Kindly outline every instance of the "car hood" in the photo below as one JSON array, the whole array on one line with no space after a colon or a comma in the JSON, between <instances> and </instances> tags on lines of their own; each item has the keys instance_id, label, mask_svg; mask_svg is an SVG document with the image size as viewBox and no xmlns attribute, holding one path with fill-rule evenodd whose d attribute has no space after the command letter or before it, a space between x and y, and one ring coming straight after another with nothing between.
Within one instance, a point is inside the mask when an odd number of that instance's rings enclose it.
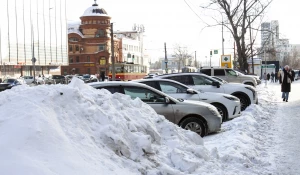
<instances>
[{"instance_id":1,"label":"car hood","mask_svg":"<svg viewBox=\"0 0 300 175\"><path fill-rule=\"evenodd\" d=\"M244 77L249 77L257 79L259 79L259 76L253 75L240 75Z\"/></svg>"},{"instance_id":2,"label":"car hood","mask_svg":"<svg viewBox=\"0 0 300 175\"><path fill-rule=\"evenodd\" d=\"M210 104L205 102L198 101L188 100L184 100L184 103L186 103L194 105L198 105L206 107L213 107L213 108L215 107Z\"/></svg>"}]
</instances>

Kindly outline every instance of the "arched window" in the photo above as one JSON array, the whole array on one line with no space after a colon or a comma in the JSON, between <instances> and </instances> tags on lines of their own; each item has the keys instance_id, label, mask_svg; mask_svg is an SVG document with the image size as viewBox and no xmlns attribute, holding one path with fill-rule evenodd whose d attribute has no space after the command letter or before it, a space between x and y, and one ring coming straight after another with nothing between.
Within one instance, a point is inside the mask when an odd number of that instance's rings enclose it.
<instances>
[{"instance_id":1,"label":"arched window","mask_svg":"<svg viewBox=\"0 0 300 175\"><path fill-rule=\"evenodd\" d=\"M98 29L96 33L96 37L103 37L105 34L104 30L100 29Z\"/></svg>"}]
</instances>

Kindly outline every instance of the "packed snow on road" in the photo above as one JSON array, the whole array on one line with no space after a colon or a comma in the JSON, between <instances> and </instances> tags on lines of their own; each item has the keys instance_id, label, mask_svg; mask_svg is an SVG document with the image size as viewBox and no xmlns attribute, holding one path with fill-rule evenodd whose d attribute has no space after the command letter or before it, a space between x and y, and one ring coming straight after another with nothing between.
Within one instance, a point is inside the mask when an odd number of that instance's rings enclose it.
<instances>
[{"instance_id":1,"label":"packed snow on road","mask_svg":"<svg viewBox=\"0 0 300 175\"><path fill-rule=\"evenodd\" d=\"M29 174L34 175L73 174L110 174L145 174L149 175L168 174L176 175L199 174L213 175L220 174L230 175L283 174L296 174L300 172L299 153L300 138L298 134L300 119L298 107L300 102L300 81L293 82L289 102L283 102L280 93L280 85L276 83L261 84L256 88L259 95L259 104L249 106L240 117L223 123L221 131L202 138L195 133L180 128L159 115L149 106L138 99L133 100L128 96L116 93L112 94L106 90L97 90L77 79L73 79L69 85L44 85L32 87L22 85L0 93L0 164L1 174Z\"/></svg>"}]
</instances>

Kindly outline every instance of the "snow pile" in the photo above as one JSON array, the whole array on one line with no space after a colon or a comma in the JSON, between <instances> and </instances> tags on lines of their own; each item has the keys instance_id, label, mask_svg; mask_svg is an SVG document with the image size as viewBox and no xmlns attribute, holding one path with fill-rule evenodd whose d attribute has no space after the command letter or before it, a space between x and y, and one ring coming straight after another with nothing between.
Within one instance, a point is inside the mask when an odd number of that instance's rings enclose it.
<instances>
[{"instance_id":1,"label":"snow pile","mask_svg":"<svg viewBox=\"0 0 300 175\"><path fill-rule=\"evenodd\" d=\"M41 174L45 175L56 174L141 174L154 175L161 174L165 175L170 174L182 175L191 174L208 174L212 175L219 174L229 175L240 174L272 174L274 166L272 157L267 150L274 142L270 128L273 122L273 115L277 107L272 101L276 101L273 92L261 86L256 87L259 92L259 105L252 105L245 110L241 116L230 121L223 123L221 132L207 136L203 139L196 134L182 129L160 116L149 106L138 99L133 100L128 96L116 93L112 94L106 90L97 90L85 84L81 80L74 78L69 85L43 85L34 87L24 86L18 86L12 89L0 93L0 156L0 168L2 174Z\"/></svg>"},{"instance_id":2,"label":"snow pile","mask_svg":"<svg viewBox=\"0 0 300 175\"><path fill-rule=\"evenodd\" d=\"M276 105L269 103L277 100L273 92L270 92L263 88L263 86L258 86L257 88L259 100L259 105L252 105L243 112L241 117L236 118L231 121L223 123L221 133L204 138L205 143L205 147L211 150L217 150L219 154L226 175L227 174L269 174L273 167L273 158L268 152L268 147L274 142L271 130L272 122L276 109Z\"/></svg>"},{"instance_id":3,"label":"snow pile","mask_svg":"<svg viewBox=\"0 0 300 175\"><path fill-rule=\"evenodd\" d=\"M0 107L1 114L0 121L0 169L3 174L119 174L186 174L193 173L210 159L210 152L204 148L202 138L192 132L181 129L159 115L149 106L138 99L133 100L128 96L120 94L112 94L106 90L97 90L85 84L80 79L73 79L69 85L43 85L34 87L22 86L16 87L11 90L1 92Z\"/></svg>"}]
</instances>

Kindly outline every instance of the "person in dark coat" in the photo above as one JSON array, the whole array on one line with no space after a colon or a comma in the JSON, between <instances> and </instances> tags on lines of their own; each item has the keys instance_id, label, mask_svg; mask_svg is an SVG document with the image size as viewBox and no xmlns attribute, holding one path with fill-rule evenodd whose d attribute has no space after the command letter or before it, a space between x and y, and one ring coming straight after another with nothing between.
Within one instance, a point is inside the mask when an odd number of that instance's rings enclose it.
<instances>
[{"instance_id":1,"label":"person in dark coat","mask_svg":"<svg viewBox=\"0 0 300 175\"><path fill-rule=\"evenodd\" d=\"M289 67L287 64L281 72L279 82L280 80L281 85L281 89L283 101L284 101L288 102L289 94L290 91L291 93L291 89L292 75L290 71L289 72Z\"/></svg>"},{"instance_id":2,"label":"person in dark coat","mask_svg":"<svg viewBox=\"0 0 300 175\"><path fill-rule=\"evenodd\" d=\"M293 69L291 68L290 67L290 71L292 75L292 83L294 81L295 77L295 73Z\"/></svg>"},{"instance_id":3,"label":"person in dark coat","mask_svg":"<svg viewBox=\"0 0 300 175\"><path fill-rule=\"evenodd\" d=\"M278 76L278 72L275 72L274 78L275 76L275 82L277 82L278 78L277 74Z\"/></svg>"},{"instance_id":4,"label":"person in dark coat","mask_svg":"<svg viewBox=\"0 0 300 175\"><path fill-rule=\"evenodd\" d=\"M270 74L268 72L267 77L268 82L270 79Z\"/></svg>"},{"instance_id":5,"label":"person in dark coat","mask_svg":"<svg viewBox=\"0 0 300 175\"><path fill-rule=\"evenodd\" d=\"M274 77L275 75L272 71L271 76L271 82L274 82Z\"/></svg>"}]
</instances>

